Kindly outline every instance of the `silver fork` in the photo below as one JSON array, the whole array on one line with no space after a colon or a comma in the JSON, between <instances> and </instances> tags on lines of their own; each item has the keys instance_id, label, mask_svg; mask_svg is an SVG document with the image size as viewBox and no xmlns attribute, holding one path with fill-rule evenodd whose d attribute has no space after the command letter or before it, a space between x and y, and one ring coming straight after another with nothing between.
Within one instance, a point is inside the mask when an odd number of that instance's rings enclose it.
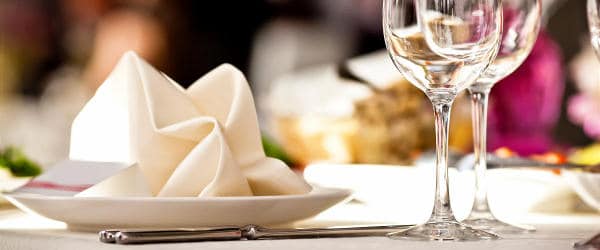
<instances>
[{"instance_id":1,"label":"silver fork","mask_svg":"<svg viewBox=\"0 0 600 250\"><path fill-rule=\"evenodd\" d=\"M600 233L597 234L588 239L583 240L575 243L573 247L576 249L580 250L593 249L600 249Z\"/></svg>"}]
</instances>

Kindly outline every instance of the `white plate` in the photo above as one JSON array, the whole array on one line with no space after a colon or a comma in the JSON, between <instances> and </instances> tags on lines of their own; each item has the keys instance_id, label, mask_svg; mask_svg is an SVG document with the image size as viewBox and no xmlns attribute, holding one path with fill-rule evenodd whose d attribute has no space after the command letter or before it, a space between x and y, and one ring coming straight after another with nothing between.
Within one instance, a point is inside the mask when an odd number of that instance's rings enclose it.
<instances>
[{"instance_id":1,"label":"white plate","mask_svg":"<svg viewBox=\"0 0 600 250\"><path fill-rule=\"evenodd\" d=\"M70 229L89 231L110 228L173 228L255 224L264 225L271 225L284 224L311 217L344 200L350 196L350 191L346 189L324 188L315 188L311 193L302 195L259 196L249 197L228 197L206 198L180 197L167 198L145 197L112 198L100 197L65 197L24 194L6 194L6 198L21 209L39 214L45 217L67 223Z\"/></svg>"},{"instance_id":2,"label":"white plate","mask_svg":"<svg viewBox=\"0 0 600 250\"><path fill-rule=\"evenodd\" d=\"M21 186L25 185L31 178L29 177L10 177L6 175L4 175L0 173L0 193L5 192L10 192L16 189ZM9 202L1 195L0 196L0 205L4 204Z\"/></svg>"},{"instance_id":3,"label":"white plate","mask_svg":"<svg viewBox=\"0 0 600 250\"><path fill-rule=\"evenodd\" d=\"M580 197L585 203L594 208L600 212L600 174L566 170L562 172L562 174L573 189Z\"/></svg>"},{"instance_id":4,"label":"white plate","mask_svg":"<svg viewBox=\"0 0 600 250\"><path fill-rule=\"evenodd\" d=\"M378 165L338 164L323 164L311 164L304 170L304 177L308 182L327 187L346 188L353 190L353 197L368 206L388 214L391 210L398 216L397 220L404 223L424 221L429 218L433 206L434 188L434 168L427 166L421 167ZM561 213L570 212L577 201L577 197L562 176L554 174L550 171L526 169L493 169L488 172L489 201L491 208L497 216L503 219L511 220L532 213ZM456 216L460 219L465 218L471 210L475 192L474 173L470 171L459 172L452 167L449 171L451 205ZM415 219L405 222L405 218Z\"/></svg>"}]
</instances>

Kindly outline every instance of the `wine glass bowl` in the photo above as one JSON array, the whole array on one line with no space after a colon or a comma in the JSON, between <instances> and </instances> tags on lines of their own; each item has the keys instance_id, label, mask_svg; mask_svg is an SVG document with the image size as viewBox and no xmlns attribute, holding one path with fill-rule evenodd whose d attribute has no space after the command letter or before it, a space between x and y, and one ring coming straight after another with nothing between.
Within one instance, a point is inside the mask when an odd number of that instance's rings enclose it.
<instances>
[{"instance_id":1,"label":"wine glass bowl","mask_svg":"<svg viewBox=\"0 0 600 250\"><path fill-rule=\"evenodd\" d=\"M388 45L392 52L393 61L397 68L404 72L414 72L410 74L404 76L417 87L426 93L435 92L452 92L456 93L468 87L467 84L477 78L477 71L481 72L484 65L480 64L465 64L464 62L456 60L450 60L433 53L425 41L423 34L420 31L419 26L415 26L389 31L390 37L388 41Z\"/></svg>"},{"instance_id":2,"label":"wine glass bowl","mask_svg":"<svg viewBox=\"0 0 600 250\"><path fill-rule=\"evenodd\" d=\"M495 51L498 46L498 41L502 27L502 13L499 7L499 1L491 0L453 1L428 0L419 0L417 6L421 28L429 45L434 52L444 57L466 61L486 61L495 56Z\"/></svg>"},{"instance_id":3,"label":"wine glass bowl","mask_svg":"<svg viewBox=\"0 0 600 250\"><path fill-rule=\"evenodd\" d=\"M386 46L394 64L407 80L424 92L433 104L435 120L436 138L436 179L434 207L430 219L425 223L405 230L390 234L389 238L398 239L427 240L452 240L456 241L498 239L497 235L481 230L474 229L458 222L455 218L450 205L448 183L448 139L450 112L453 101L457 94L471 85L489 64L497 52L501 27L501 23L497 21L499 11L495 9L499 0L491 0L483 1L490 3L491 11L480 12L480 19L469 18L465 19L455 13L444 13L434 6L420 9L414 4L420 4L425 1L437 2L433 0L384 0L383 11L383 27ZM427 39L425 30L429 27L427 23L437 26L442 23L445 36L454 39L449 45L438 46ZM485 30L490 33L461 41L463 36L472 37L472 27L480 27L487 19L486 27L495 26ZM454 53L455 50L466 55L465 51L471 51L473 55L466 57L454 57L438 54L438 49ZM474 0L436 0L458 6L468 5ZM423 19L423 11L443 13L434 19ZM475 5L471 8L463 7L465 12L474 11ZM488 41L482 37L489 37L493 42ZM433 32L430 36L437 36Z\"/></svg>"},{"instance_id":4,"label":"wine glass bowl","mask_svg":"<svg viewBox=\"0 0 600 250\"><path fill-rule=\"evenodd\" d=\"M499 50L496 58L484 72L475 85L482 84L493 85L513 72L520 66L530 53L537 38L540 29L541 9L541 3L537 0L502 0L503 22L503 30Z\"/></svg>"},{"instance_id":5,"label":"wine glass bowl","mask_svg":"<svg viewBox=\"0 0 600 250\"><path fill-rule=\"evenodd\" d=\"M481 58L478 60L473 60L465 61L457 59L449 59L442 56L433 51L430 45L426 40L421 28L417 23L416 10L412 0L406 1L387 1L384 7L384 32L387 47L390 52L393 62L401 72L411 72L403 75L417 87L426 93L452 92L455 94L463 90L477 78L485 68L489 62L489 58ZM460 33L461 28L466 28L462 23L454 22L455 25L447 24L455 33ZM439 18L433 22L441 22ZM401 10L393 11L397 9L403 9Z\"/></svg>"}]
</instances>

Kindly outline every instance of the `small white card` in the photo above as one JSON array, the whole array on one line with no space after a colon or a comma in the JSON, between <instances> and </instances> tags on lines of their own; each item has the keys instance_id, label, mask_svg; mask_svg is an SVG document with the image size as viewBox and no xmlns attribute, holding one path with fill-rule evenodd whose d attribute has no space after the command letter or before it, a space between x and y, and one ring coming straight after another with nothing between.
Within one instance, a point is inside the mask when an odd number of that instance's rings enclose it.
<instances>
[{"instance_id":1,"label":"small white card","mask_svg":"<svg viewBox=\"0 0 600 250\"><path fill-rule=\"evenodd\" d=\"M12 193L23 193L44 195L51 196L74 196L129 167L129 165L124 163L104 162L98 162L78 161L66 160L56 164L41 175L33 179L23 186L13 191Z\"/></svg>"}]
</instances>

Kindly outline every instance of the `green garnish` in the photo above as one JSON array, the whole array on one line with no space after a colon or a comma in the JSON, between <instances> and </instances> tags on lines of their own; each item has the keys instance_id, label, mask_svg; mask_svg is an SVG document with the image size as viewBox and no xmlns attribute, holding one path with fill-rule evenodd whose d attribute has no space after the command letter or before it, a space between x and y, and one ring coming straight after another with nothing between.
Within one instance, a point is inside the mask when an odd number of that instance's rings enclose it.
<instances>
[{"instance_id":1,"label":"green garnish","mask_svg":"<svg viewBox=\"0 0 600 250\"><path fill-rule=\"evenodd\" d=\"M263 135L262 138L263 150L264 148L265 154L269 157L276 158L283 161L284 162L289 166L293 166L293 162L291 159L283 149L280 145L279 145L273 140L267 136Z\"/></svg>"},{"instance_id":2,"label":"green garnish","mask_svg":"<svg viewBox=\"0 0 600 250\"><path fill-rule=\"evenodd\" d=\"M0 168L4 168L8 169L13 176L18 177L26 177L35 176L39 175L42 171L40 166L36 163L31 160L24 154L22 150L14 147L6 147L4 150L0 151Z\"/></svg>"}]
</instances>

